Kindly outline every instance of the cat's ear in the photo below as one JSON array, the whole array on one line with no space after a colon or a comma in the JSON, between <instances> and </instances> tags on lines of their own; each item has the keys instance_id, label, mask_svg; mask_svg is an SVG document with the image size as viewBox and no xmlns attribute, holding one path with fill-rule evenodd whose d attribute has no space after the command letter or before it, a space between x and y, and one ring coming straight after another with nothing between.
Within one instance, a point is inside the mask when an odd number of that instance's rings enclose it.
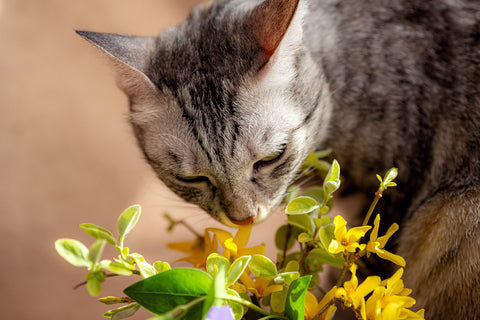
<instances>
[{"instance_id":1,"label":"cat's ear","mask_svg":"<svg viewBox=\"0 0 480 320\"><path fill-rule=\"evenodd\" d=\"M251 22L256 39L262 47L264 49L267 59L274 53L288 29L297 9L299 4L299 0L265 0L255 8L251 17Z\"/></svg>"},{"instance_id":2,"label":"cat's ear","mask_svg":"<svg viewBox=\"0 0 480 320\"><path fill-rule=\"evenodd\" d=\"M130 36L114 34L83 31L77 31L75 32L102 50L113 64L117 74L118 86L130 96L138 96L150 93L155 90L155 86L150 79L148 75L151 61L151 56L154 49L154 38Z\"/></svg>"}]
</instances>

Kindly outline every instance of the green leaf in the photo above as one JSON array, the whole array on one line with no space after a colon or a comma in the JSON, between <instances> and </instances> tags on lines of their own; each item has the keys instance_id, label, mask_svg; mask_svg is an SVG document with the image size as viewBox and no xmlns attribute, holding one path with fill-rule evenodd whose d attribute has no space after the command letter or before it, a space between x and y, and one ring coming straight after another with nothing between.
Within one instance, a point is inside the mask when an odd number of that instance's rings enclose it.
<instances>
[{"instance_id":1,"label":"green leaf","mask_svg":"<svg viewBox=\"0 0 480 320\"><path fill-rule=\"evenodd\" d=\"M230 306L234 315L235 319L236 320L241 320L243 316L246 312L247 308L238 303L228 300L227 301L227 302ZM226 290L227 295L233 296L237 298L241 298L239 294L234 290L230 289Z\"/></svg>"},{"instance_id":2,"label":"green leaf","mask_svg":"<svg viewBox=\"0 0 480 320\"><path fill-rule=\"evenodd\" d=\"M285 272L298 272L300 268L299 263L298 261L293 260L289 262L288 263L285 268Z\"/></svg>"},{"instance_id":3,"label":"green leaf","mask_svg":"<svg viewBox=\"0 0 480 320\"><path fill-rule=\"evenodd\" d=\"M284 203L288 203L292 200L297 197L300 191L300 187L299 187L295 185L291 185L287 190L287 193L284 200L286 202Z\"/></svg>"},{"instance_id":4,"label":"green leaf","mask_svg":"<svg viewBox=\"0 0 480 320\"><path fill-rule=\"evenodd\" d=\"M82 223L84 224L80 224L80 228L84 231L89 235L96 239L102 239L106 240L109 244L115 245L116 243L115 239L110 231L96 225L88 223Z\"/></svg>"},{"instance_id":5,"label":"green leaf","mask_svg":"<svg viewBox=\"0 0 480 320\"><path fill-rule=\"evenodd\" d=\"M309 241L313 240L311 236L309 234L305 233L301 233L298 237L298 242L303 243L309 242Z\"/></svg>"},{"instance_id":6,"label":"green leaf","mask_svg":"<svg viewBox=\"0 0 480 320\"><path fill-rule=\"evenodd\" d=\"M207 257L206 264L206 269L209 275L210 274L213 278L217 274L220 269L228 270L230 267L230 262L223 256L217 253L212 253Z\"/></svg>"},{"instance_id":7,"label":"green leaf","mask_svg":"<svg viewBox=\"0 0 480 320\"><path fill-rule=\"evenodd\" d=\"M303 196L302 196L292 200L286 207L285 209L285 213L289 215L307 214L319 208L319 206L316 200L312 198Z\"/></svg>"},{"instance_id":8,"label":"green leaf","mask_svg":"<svg viewBox=\"0 0 480 320\"><path fill-rule=\"evenodd\" d=\"M251 256L243 256L241 257L236 259L232 264L228 270L228 273L226 286L229 287L234 284L245 270L251 259Z\"/></svg>"},{"instance_id":9,"label":"green leaf","mask_svg":"<svg viewBox=\"0 0 480 320\"><path fill-rule=\"evenodd\" d=\"M287 297L287 292L285 287L284 290L271 293L270 304L272 311L276 313L283 314L285 310L285 305Z\"/></svg>"},{"instance_id":10,"label":"green leaf","mask_svg":"<svg viewBox=\"0 0 480 320\"><path fill-rule=\"evenodd\" d=\"M137 312L140 307L141 306L136 303L132 303L113 310L111 310L104 314L104 317L110 318L113 320L118 320L123 319L129 317L133 315Z\"/></svg>"},{"instance_id":11,"label":"green leaf","mask_svg":"<svg viewBox=\"0 0 480 320\"><path fill-rule=\"evenodd\" d=\"M134 260L138 268L140 273L143 278L147 278L156 275L157 273L154 267L148 263L146 261L143 256L137 253L132 253L128 256L130 257Z\"/></svg>"},{"instance_id":12,"label":"green leaf","mask_svg":"<svg viewBox=\"0 0 480 320\"><path fill-rule=\"evenodd\" d=\"M92 296L98 296L101 292L102 288L101 287L101 282L97 277L93 276L94 277L89 277L89 278L86 285L88 293Z\"/></svg>"},{"instance_id":13,"label":"green leaf","mask_svg":"<svg viewBox=\"0 0 480 320\"><path fill-rule=\"evenodd\" d=\"M88 257L89 251L87 247L77 240L71 239L60 239L55 242L55 247L58 254L71 264L78 267L90 267L91 263Z\"/></svg>"},{"instance_id":14,"label":"green leaf","mask_svg":"<svg viewBox=\"0 0 480 320\"><path fill-rule=\"evenodd\" d=\"M88 257L92 264L91 267L92 271L96 271L95 268L98 263L103 252L104 248L106 244L106 240L103 239L99 239L90 247Z\"/></svg>"},{"instance_id":15,"label":"green leaf","mask_svg":"<svg viewBox=\"0 0 480 320\"><path fill-rule=\"evenodd\" d=\"M112 296L108 296L100 298L99 297L98 301L108 305L123 303L125 303L130 300L127 298L123 298Z\"/></svg>"},{"instance_id":16,"label":"green leaf","mask_svg":"<svg viewBox=\"0 0 480 320\"><path fill-rule=\"evenodd\" d=\"M285 307L285 315L291 320L304 320L305 302L305 296L312 276L305 276L293 281L289 287Z\"/></svg>"},{"instance_id":17,"label":"green leaf","mask_svg":"<svg viewBox=\"0 0 480 320\"><path fill-rule=\"evenodd\" d=\"M272 279L278 274L277 269L275 265L271 260L266 257L262 255L253 255L251 258L249 265L249 268L252 272L254 274L265 279Z\"/></svg>"},{"instance_id":18,"label":"green leaf","mask_svg":"<svg viewBox=\"0 0 480 320\"><path fill-rule=\"evenodd\" d=\"M306 214L300 214L298 215L292 215L288 216L287 221L288 224L297 227L306 231L311 235L312 235L315 228L314 222L310 216Z\"/></svg>"},{"instance_id":19,"label":"green leaf","mask_svg":"<svg viewBox=\"0 0 480 320\"><path fill-rule=\"evenodd\" d=\"M327 224L320 229L319 234L320 240L325 249L329 249L328 248L331 242L334 238L335 237L334 233L335 229L335 226L331 224Z\"/></svg>"},{"instance_id":20,"label":"green leaf","mask_svg":"<svg viewBox=\"0 0 480 320\"><path fill-rule=\"evenodd\" d=\"M383 183L385 186L391 182L397 177L398 173L398 169L396 168L390 168L392 169L388 170L384 177L383 182Z\"/></svg>"},{"instance_id":21,"label":"green leaf","mask_svg":"<svg viewBox=\"0 0 480 320\"><path fill-rule=\"evenodd\" d=\"M116 262L115 262L108 260L102 260L100 263L99 267L106 270L119 275L123 275L127 276L132 274L133 272L134 271L123 264Z\"/></svg>"},{"instance_id":22,"label":"green leaf","mask_svg":"<svg viewBox=\"0 0 480 320\"><path fill-rule=\"evenodd\" d=\"M283 225L278 228L276 233L275 236L275 244L278 250L282 250L282 251L286 249L287 251L292 248L298 235L299 231L298 229L288 225ZM289 218L292 217L297 217L295 216L289 216Z\"/></svg>"},{"instance_id":23,"label":"green leaf","mask_svg":"<svg viewBox=\"0 0 480 320\"><path fill-rule=\"evenodd\" d=\"M155 261L157 262L154 262L153 266L157 274L162 272L167 271L171 269L171 265L170 267L169 263L160 261Z\"/></svg>"},{"instance_id":24,"label":"green leaf","mask_svg":"<svg viewBox=\"0 0 480 320\"><path fill-rule=\"evenodd\" d=\"M224 301L218 297L226 295L226 284L227 266L223 264L219 266L218 271L213 279L213 282L211 286L202 309L202 319L204 319L206 315L212 307L219 306L223 305Z\"/></svg>"},{"instance_id":25,"label":"green leaf","mask_svg":"<svg viewBox=\"0 0 480 320\"><path fill-rule=\"evenodd\" d=\"M300 275L298 271L295 271L291 272L287 272L279 273L274 279L274 283L276 284L285 285L289 286L292 282L300 277Z\"/></svg>"},{"instance_id":26,"label":"green leaf","mask_svg":"<svg viewBox=\"0 0 480 320\"><path fill-rule=\"evenodd\" d=\"M321 159L326 157L332 153L332 149L327 149L323 150L315 151L314 154L315 154L317 158Z\"/></svg>"},{"instance_id":27,"label":"green leaf","mask_svg":"<svg viewBox=\"0 0 480 320\"><path fill-rule=\"evenodd\" d=\"M304 196L309 197L314 199L319 203L323 202L323 200L325 197L325 193L322 187L314 186L316 187L311 187L302 192L302 196Z\"/></svg>"},{"instance_id":28,"label":"green leaf","mask_svg":"<svg viewBox=\"0 0 480 320\"><path fill-rule=\"evenodd\" d=\"M119 217L117 223L117 227L119 234L118 242L119 242L121 247L123 247L124 238L135 226L140 216L141 212L141 207L137 204L126 209Z\"/></svg>"},{"instance_id":29,"label":"green leaf","mask_svg":"<svg viewBox=\"0 0 480 320\"><path fill-rule=\"evenodd\" d=\"M155 317L148 319L151 320L175 320L184 318L185 315L187 315L188 311L197 305L205 301L205 297L200 297L184 305L182 305L178 306L167 312Z\"/></svg>"},{"instance_id":30,"label":"green leaf","mask_svg":"<svg viewBox=\"0 0 480 320\"><path fill-rule=\"evenodd\" d=\"M340 167L337 161L333 160L332 164L328 173L324 181L323 188L326 194L329 195L336 191L340 186Z\"/></svg>"},{"instance_id":31,"label":"green leaf","mask_svg":"<svg viewBox=\"0 0 480 320\"><path fill-rule=\"evenodd\" d=\"M207 295L210 288L213 282L212 278L206 273L197 269L185 268L175 268L145 279L132 285L124 290L125 294L137 302L146 309L155 314L160 315L180 305L183 305L193 300ZM202 305L198 304L187 313L188 319L196 319L202 316Z\"/></svg>"},{"instance_id":32,"label":"green leaf","mask_svg":"<svg viewBox=\"0 0 480 320\"><path fill-rule=\"evenodd\" d=\"M320 218L313 218L313 221L316 227L319 228L329 223L333 223L333 218L327 216L323 216Z\"/></svg>"},{"instance_id":33,"label":"green leaf","mask_svg":"<svg viewBox=\"0 0 480 320\"><path fill-rule=\"evenodd\" d=\"M323 268L321 266L326 263L334 267L339 269L343 269L345 261L343 255L333 256L324 249L322 248L314 248L309 254L306 259L305 263L309 266L312 271L319 271Z\"/></svg>"}]
</instances>

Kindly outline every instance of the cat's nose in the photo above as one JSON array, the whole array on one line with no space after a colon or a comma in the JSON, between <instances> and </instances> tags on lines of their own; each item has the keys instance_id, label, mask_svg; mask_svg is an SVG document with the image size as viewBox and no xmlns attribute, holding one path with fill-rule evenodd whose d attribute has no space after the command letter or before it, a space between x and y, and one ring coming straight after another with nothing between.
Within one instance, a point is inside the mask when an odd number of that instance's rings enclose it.
<instances>
[{"instance_id":1,"label":"cat's nose","mask_svg":"<svg viewBox=\"0 0 480 320\"><path fill-rule=\"evenodd\" d=\"M244 220L240 221L235 220L231 220L234 224L241 225L248 225L253 223L256 217L257 216L254 216L250 217Z\"/></svg>"}]
</instances>

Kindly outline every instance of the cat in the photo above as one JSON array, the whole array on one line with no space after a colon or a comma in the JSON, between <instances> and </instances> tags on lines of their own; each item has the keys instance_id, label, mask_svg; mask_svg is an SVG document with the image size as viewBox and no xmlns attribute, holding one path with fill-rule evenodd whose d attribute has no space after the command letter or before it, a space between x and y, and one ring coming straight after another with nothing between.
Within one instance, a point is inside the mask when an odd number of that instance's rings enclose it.
<instances>
[{"instance_id":1,"label":"cat","mask_svg":"<svg viewBox=\"0 0 480 320\"><path fill-rule=\"evenodd\" d=\"M329 148L342 167L344 183L359 192L371 195L379 185L374 175L393 167L399 167L398 187L387 191L382 210L382 226L395 221L401 225L394 251L406 258L405 284L414 290L418 305L426 307L426 319L480 319L480 270L480 12L480 2L465 0L263 0L219 0L197 6L183 23L165 30L155 38L76 31L105 53L113 63L120 87L129 97L131 123L141 149L158 176L166 185L187 201L196 204L216 219L229 226L261 222L279 205L305 157L314 150Z\"/></svg>"}]
</instances>

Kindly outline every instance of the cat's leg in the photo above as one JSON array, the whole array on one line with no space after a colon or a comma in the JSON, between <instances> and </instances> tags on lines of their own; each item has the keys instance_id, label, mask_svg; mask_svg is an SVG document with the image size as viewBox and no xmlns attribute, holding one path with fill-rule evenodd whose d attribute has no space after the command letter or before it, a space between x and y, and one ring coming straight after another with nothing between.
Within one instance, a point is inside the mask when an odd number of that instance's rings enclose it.
<instances>
[{"instance_id":1,"label":"cat's leg","mask_svg":"<svg viewBox=\"0 0 480 320\"><path fill-rule=\"evenodd\" d=\"M459 191L443 191L422 205L404 225L400 227L401 233L398 251L407 261L404 278L406 287L414 289L412 294L417 300L417 305L426 308L425 319L480 319L480 187Z\"/></svg>"}]
</instances>

